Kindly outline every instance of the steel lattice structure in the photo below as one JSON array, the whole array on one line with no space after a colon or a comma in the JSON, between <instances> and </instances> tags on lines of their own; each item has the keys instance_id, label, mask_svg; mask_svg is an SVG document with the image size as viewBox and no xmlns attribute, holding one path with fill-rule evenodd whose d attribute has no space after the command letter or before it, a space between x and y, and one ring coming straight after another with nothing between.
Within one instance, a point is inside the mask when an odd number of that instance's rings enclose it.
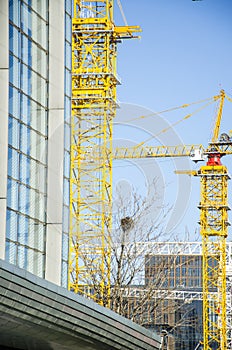
<instances>
[{"instance_id":1,"label":"steel lattice structure","mask_svg":"<svg viewBox=\"0 0 232 350\"><path fill-rule=\"evenodd\" d=\"M227 349L226 324L226 242L228 222L228 210L227 185L229 177L225 166L221 165L207 165L200 168L201 184L201 199L199 207L200 209L200 232L202 236L203 272L203 313L204 335L204 349L211 349L216 347L223 350ZM214 295L209 298L210 292L215 291Z\"/></svg>"},{"instance_id":2,"label":"steel lattice structure","mask_svg":"<svg viewBox=\"0 0 232 350\"><path fill-rule=\"evenodd\" d=\"M116 50L117 42L121 39L133 37L133 31L140 31L140 27L115 27L113 20L113 0L90 1L74 0L74 16L72 24L72 100L71 145L70 199L70 236L68 288L78 293L85 294L101 304L106 305L110 290L110 262L109 233L111 232L112 220L112 126L116 111L116 87L118 83L116 72Z\"/></svg>"},{"instance_id":3,"label":"steel lattice structure","mask_svg":"<svg viewBox=\"0 0 232 350\"><path fill-rule=\"evenodd\" d=\"M141 145L128 148L117 148L114 152L115 159L140 158L180 157L187 156L192 157L194 161L204 160L204 155L208 160L206 165L202 167L197 171L182 171L178 172L201 177L200 221L200 230L202 237L203 267L203 289L204 341L204 350L218 349L223 350L227 349L226 305L226 243L228 220L227 212L229 208L227 203L228 191L228 177L227 168L221 164L221 157L232 153L232 141L227 135L221 140L219 140L219 133L225 96L231 102L231 98L225 94L224 90L221 90L220 94L214 97L214 101L219 101L218 111L212 140L206 149L201 145L166 146L150 147ZM212 291L216 292L214 300L209 300L209 296Z\"/></svg>"},{"instance_id":4,"label":"steel lattice structure","mask_svg":"<svg viewBox=\"0 0 232 350\"><path fill-rule=\"evenodd\" d=\"M133 149L118 149L117 153L113 154L112 145L112 126L116 111L116 88L118 81L116 74L116 52L117 44L120 40L133 37L133 32L140 31L140 27L115 27L113 20L113 0L88 1L82 0L74 0L74 15L72 27L72 100L71 135L70 204L70 235L68 289L92 298L102 305L108 305L110 290L110 235L112 224L112 164L113 156L118 159L129 158L170 157L191 156L193 152L193 146L174 147L146 148L137 146ZM224 140L218 143L218 137L225 94L223 89L219 95L214 97L215 101L220 99L219 109L212 141L206 150L200 145L197 150L208 157L207 165L203 167L194 175L201 176L201 186L200 219L203 249L203 272L204 280L203 293L204 315L204 350L210 350L214 348L226 350L226 252L227 220L227 184L228 176L226 167L221 165L220 159L223 155L232 154L232 141ZM217 289L216 297L213 302L209 302L208 297L213 287Z\"/></svg>"}]
</instances>

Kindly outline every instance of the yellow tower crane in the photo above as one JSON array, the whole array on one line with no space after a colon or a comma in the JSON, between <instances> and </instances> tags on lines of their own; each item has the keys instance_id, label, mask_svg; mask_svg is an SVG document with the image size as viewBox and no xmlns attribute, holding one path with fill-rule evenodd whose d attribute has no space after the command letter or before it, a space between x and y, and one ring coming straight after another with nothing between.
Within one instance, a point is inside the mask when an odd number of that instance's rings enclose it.
<instances>
[{"instance_id":1,"label":"yellow tower crane","mask_svg":"<svg viewBox=\"0 0 232 350\"><path fill-rule=\"evenodd\" d=\"M201 177L201 195L199 207L200 211L200 231L202 238L203 270L203 308L204 350L227 350L226 303L226 239L228 232L228 187L228 181L229 177L226 166L221 164L221 158L228 154L232 154L232 141L227 134L222 134L219 139L219 133L225 96L232 103L231 98L225 94L223 89L220 93L212 99L219 102L219 106L213 134L212 140L206 149L201 145L175 146L162 146L154 147L138 145L130 148L124 147L115 148L113 155L114 159L150 158L171 157L191 157L196 162L202 160L207 157L207 164L201 167L199 171L184 171L177 173L186 173ZM208 297L213 294L210 292L215 292L214 297Z\"/></svg>"},{"instance_id":2,"label":"yellow tower crane","mask_svg":"<svg viewBox=\"0 0 232 350\"><path fill-rule=\"evenodd\" d=\"M135 38L134 33L142 30L137 26L115 26L113 19L114 0L87 1L83 0L74 0L74 14L72 24L72 105L71 128L70 208L70 234L68 286L69 290L88 296L103 305L107 305L110 288L110 253L109 244L112 220L112 126L116 111L116 87L119 82L116 72L116 55L117 43L124 39ZM91 153L94 148L94 155Z\"/></svg>"}]
</instances>

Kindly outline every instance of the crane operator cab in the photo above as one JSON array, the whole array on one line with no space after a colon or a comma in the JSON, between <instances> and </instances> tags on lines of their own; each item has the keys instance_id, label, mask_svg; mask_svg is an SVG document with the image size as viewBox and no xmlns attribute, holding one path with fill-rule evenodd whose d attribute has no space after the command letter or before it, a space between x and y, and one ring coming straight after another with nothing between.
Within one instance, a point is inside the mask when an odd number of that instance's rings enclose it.
<instances>
[{"instance_id":1,"label":"crane operator cab","mask_svg":"<svg viewBox=\"0 0 232 350\"><path fill-rule=\"evenodd\" d=\"M206 155L204 155L201 149L195 149L190 155L190 159L196 163L199 161L205 161L206 159Z\"/></svg>"}]
</instances>

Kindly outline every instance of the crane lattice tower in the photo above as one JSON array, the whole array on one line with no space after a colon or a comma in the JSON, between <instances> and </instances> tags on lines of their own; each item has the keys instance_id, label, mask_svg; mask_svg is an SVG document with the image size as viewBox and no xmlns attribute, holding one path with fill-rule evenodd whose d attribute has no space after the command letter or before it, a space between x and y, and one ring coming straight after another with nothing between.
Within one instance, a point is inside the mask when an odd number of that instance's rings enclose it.
<instances>
[{"instance_id":1,"label":"crane lattice tower","mask_svg":"<svg viewBox=\"0 0 232 350\"><path fill-rule=\"evenodd\" d=\"M112 127L116 111L116 87L118 83L116 72L116 52L117 44L121 39L132 38L134 31L140 31L140 27L116 27L113 22L113 0L88 1L82 0L74 0L74 15L72 25L72 105L71 128L71 155L70 186L70 234L68 288L74 292L86 295L101 304L107 305L110 291L110 236L112 224Z\"/></svg>"}]
</instances>

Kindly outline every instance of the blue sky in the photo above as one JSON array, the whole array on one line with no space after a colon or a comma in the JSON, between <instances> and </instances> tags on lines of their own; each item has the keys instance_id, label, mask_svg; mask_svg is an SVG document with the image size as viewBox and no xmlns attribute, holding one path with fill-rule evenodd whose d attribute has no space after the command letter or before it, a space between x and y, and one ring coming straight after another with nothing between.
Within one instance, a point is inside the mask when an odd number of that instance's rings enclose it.
<instances>
[{"instance_id":1,"label":"blue sky","mask_svg":"<svg viewBox=\"0 0 232 350\"><path fill-rule=\"evenodd\" d=\"M232 97L232 0L204 0L200 1L182 0L120 0L129 25L140 25L142 29L141 40L126 40L118 46L118 73L122 81L122 85L118 87L118 99L121 103L121 108L118 112L115 121L114 138L124 144L136 144L156 134L161 127L174 123L188 113L193 112L194 108L189 110L179 110L175 112L162 114L160 118L152 117L137 121L127 121L139 116L164 110L217 95L222 88ZM114 189L122 183L128 186L135 186L141 193L146 195L152 175L159 178L159 186L163 203L173 206L173 211L166 226L177 235L181 235L186 231L190 232L190 240L197 237L192 233L198 230L199 211L197 207L199 200L199 178L191 179L187 176L174 176L174 169L192 168L197 169L202 164L194 165L189 160L173 161L166 159L160 161L142 160L137 162L127 161L118 161L114 163ZM215 104L168 131L166 135L151 140L146 144L195 144L202 143L206 146L211 136L217 105ZM221 131L226 132L232 129L231 117L232 119L232 103L226 102L224 112ZM115 21L117 25L124 25L117 6L115 12ZM232 173L230 156L222 160ZM232 206L232 193L229 197Z\"/></svg>"}]
</instances>

